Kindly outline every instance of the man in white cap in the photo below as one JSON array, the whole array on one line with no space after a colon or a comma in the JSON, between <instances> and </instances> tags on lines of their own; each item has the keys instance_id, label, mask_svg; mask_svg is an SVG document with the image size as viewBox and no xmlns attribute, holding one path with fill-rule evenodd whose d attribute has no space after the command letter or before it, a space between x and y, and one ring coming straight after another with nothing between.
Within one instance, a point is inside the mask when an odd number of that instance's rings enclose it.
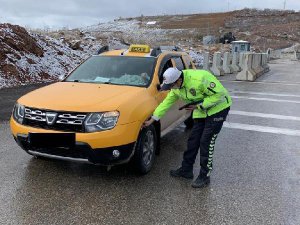
<instances>
[{"instance_id":1,"label":"man in white cap","mask_svg":"<svg viewBox=\"0 0 300 225\"><path fill-rule=\"evenodd\" d=\"M227 90L223 86L216 78L216 77L207 71L203 70L186 70L180 71L176 68L168 68L163 75L164 80L161 89L162 91L171 90L163 102L158 106L149 120L144 123L144 126L148 126L163 117L167 111L177 100L181 99L190 104L187 105L185 109L193 112L194 125L188 140L187 149L184 153L181 167L175 170L170 170L170 175L174 177L182 177L188 179L193 179L193 166L200 147L200 164L201 168L200 173L196 180L192 183L192 187L199 188L206 186L210 183L210 175L212 168L213 155L216 138L221 129L230 109L232 102Z\"/></svg>"}]
</instances>

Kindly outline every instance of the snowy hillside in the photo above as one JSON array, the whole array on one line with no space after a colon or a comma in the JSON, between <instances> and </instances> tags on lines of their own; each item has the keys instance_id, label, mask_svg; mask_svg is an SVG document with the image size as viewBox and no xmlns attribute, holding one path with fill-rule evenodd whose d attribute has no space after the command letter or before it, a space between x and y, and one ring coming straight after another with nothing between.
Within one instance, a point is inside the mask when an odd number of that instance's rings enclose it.
<instances>
[{"instance_id":1,"label":"snowy hillside","mask_svg":"<svg viewBox=\"0 0 300 225\"><path fill-rule=\"evenodd\" d=\"M88 57L96 52L102 45L109 45L111 49L128 48L127 43L161 43L174 44L166 41L170 39L170 35L182 31L178 30L163 30L158 28L142 27L139 25L139 21L133 20L122 20L97 25L75 30L46 34L30 33L21 27L9 24L0 24L0 88L24 85L32 83L36 83L57 81L59 76L68 74L75 67ZM203 58L201 54L197 54L197 50L192 50L179 46L189 52L194 59L197 66L201 66L203 62ZM176 43L177 46L181 43Z\"/></svg>"},{"instance_id":2,"label":"snowy hillside","mask_svg":"<svg viewBox=\"0 0 300 225\"><path fill-rule=\"evenodd\" d=\"M63 39L59 40L44 35L32 34L28 33L23 27L7 24L0 24L0 88L26 84L31 83L48 82L57 80L60 75L66 74L70 71L82 61L101 47L98 43L90 43L90 45L83 45L81 50L74 50L70 47L70 43L66 43Z\"/></svg>"}]
</instances>

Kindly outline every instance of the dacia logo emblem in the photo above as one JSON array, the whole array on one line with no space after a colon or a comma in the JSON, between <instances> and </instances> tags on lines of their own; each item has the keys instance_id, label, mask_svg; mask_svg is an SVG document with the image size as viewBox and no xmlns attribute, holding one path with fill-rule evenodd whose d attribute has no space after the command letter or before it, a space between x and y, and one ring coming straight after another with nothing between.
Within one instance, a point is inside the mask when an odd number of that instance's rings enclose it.
<instances>
[{"instance_id":1,"label":"dacia logo emblem","mask_svg":"<svg viewBox=\"0 0 300 225\"><path fill-rule=\"evenodd\" d=\"M196 90L193 88L188 91L194 96L196 96Z\"/></svg>"},{"instance_id":2,"label":"dacia logo emblem","mask_svg":"<svg viewBox=\"0 0 300 225\"><path fill-rule=\"evenodd\" d=\"M48 125L53 125L57 117L57 113L53 112L46 112L46 121Z\"/></svg>"}]
</instances>

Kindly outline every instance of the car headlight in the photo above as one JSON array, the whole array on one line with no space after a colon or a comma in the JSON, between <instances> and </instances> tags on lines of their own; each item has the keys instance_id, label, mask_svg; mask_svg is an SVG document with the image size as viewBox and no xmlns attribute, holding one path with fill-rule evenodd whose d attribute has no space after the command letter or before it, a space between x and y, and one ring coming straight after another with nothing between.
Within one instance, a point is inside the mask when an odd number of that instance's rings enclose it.
<instances>
[{"instance_id":1,"label":"car headlight","mask_svg":"<svg viewBox=\"0 0 300 225\"><path fill-rule=\"evenodd\" d=\"M24 106L17 103L14 107L13 112L13 116L14 120L20 124L22 124L25 116L25 108Z\"/></svg>"},{"instance_id":2,"label":"car headlight","mask_svg":"<svg viewBox=\"0 0 300 225\"><path fill-rule=\"evenodd\" d=\"M97 113L93 113L89 114L85 122L85 128L86 132L95 132L113 129L116 125L120 114L116 111L112 111L114 112Z\"/></svg>"}]
</instances>

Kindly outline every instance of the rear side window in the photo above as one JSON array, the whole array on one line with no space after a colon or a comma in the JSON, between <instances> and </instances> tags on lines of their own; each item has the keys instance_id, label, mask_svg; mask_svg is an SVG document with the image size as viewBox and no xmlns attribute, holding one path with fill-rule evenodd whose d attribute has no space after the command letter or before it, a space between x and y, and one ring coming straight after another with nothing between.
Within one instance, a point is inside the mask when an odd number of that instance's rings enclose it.
<instances>
[{"instance_id":1,"label":"rear side window","mask_svg":"<svg viewBox=\"0 0 300 225\"><path fill-rule=\"evenodd\" d=\"M184 64L181 58L179 57L175 57L172 59L174 59L176 66L177 69L180 70L184 70L185 68Z\"/></svg>"},{"instance_id":2,"label":"rear side window","mask_svg":"<svg viewBox=\"0 0 300 225\"><path fill-rule=\"evenodd\" d=\"M165 71L169 68L172 68L173 66L172 60L170 59L168 60L166 60L168 61L164 63L166 64L162 64L161 67L162 67L161 71L159 75L159 80L162 85L163 81L163 75Z\"/></svg>"}]
</instances>

